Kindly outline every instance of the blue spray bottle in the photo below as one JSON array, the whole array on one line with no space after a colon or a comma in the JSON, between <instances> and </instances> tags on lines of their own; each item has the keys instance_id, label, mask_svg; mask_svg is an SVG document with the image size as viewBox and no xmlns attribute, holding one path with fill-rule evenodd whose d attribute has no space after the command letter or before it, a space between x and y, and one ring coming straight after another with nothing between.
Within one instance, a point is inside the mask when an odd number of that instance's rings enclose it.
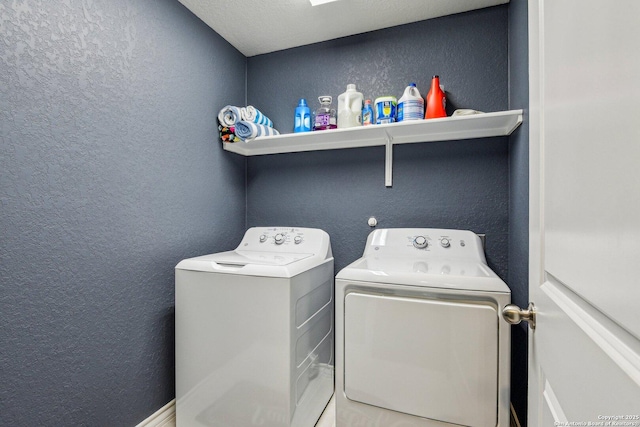
<instances>
[{"instance_id":1,"label":"blue spray bottle","mask_svg":"<svg viewBox=\"0 0 640 427\"><path fill-rule=\"evenodd\" d=\"M294 133L311 131L311 118L310 109L307 104L306 99L301 98L298 105L295 110L294 125Z\"/></svg>"}]
</instances>

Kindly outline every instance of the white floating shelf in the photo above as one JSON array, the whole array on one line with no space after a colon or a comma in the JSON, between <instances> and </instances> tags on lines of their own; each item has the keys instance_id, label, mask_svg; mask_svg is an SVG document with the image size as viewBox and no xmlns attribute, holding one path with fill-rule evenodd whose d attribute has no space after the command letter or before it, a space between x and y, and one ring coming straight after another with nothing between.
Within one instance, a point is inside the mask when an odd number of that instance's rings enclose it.
<instances>
[{"instance_id":1,"label":"white floating shelf","mask_svg":"<svg viewBox=\"0 0 640 427\"><path fill-rule=\"evenodd\" d=\"M404 122L343 129L337 129L313 132L283 134L274 136L259 137L249 142L223 143L224 149L245 156L249 156L324 150L377 146L386 146L385 185L389 187L392 185L392 167L393 145L400 144L430 142L505 136L510 135L522 122L523 110L505 111L462 116Z\"/></svg>"},{"instance_id":2,"label":"white floating shelf","mask_svg":"<svg viewBox=\"0 0 640 427\"><path fill-rule=\"evenodd\" d=\"M385 145L390 142L395 144L430 142L502 136L510 135L522 122L522 109L489 113L405 122L312 132L283 134L274 136L259 137L249 142L222 143L225 150L246 156L337 149L377 146Z\"/></svg>"}]
</instances>

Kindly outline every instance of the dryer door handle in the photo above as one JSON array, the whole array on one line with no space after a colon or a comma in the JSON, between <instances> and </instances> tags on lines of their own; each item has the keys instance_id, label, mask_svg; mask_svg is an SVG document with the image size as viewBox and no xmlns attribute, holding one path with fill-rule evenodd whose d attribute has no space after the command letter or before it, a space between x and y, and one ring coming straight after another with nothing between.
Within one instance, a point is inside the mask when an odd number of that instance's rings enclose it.
<instances>
[{"instance_id":1,"label":"dryer door handle","mask_svg":"<svg viewBox=\"0 0 640 427\"><path fill-rule=\"evenodd\" d=\"M510 304L505 306L502 311L502 315L505 320L509 323L514 325L518 324L522 321L528 322L529 326L532 330L535 330L536 320L536 309L534 303L529 303L528 308L525 310L514 304Z\"/></svg>"}]
</instances>

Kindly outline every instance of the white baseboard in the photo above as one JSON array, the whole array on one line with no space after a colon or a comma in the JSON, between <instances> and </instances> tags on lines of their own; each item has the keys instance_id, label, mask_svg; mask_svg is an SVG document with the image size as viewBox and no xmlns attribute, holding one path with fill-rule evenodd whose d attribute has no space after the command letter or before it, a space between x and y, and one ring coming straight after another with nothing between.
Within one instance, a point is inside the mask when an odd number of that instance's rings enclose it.
<instances>
[{"instance_id":1,"label":"white baseboard","mask_svg":"<svg viewBox=\"0 0 640 427\"><path fill-rule=\"evenodd\" d=\"M146 419L135 427L176 427L175 408L175 398Z\"/></svg>"}]
</instances>

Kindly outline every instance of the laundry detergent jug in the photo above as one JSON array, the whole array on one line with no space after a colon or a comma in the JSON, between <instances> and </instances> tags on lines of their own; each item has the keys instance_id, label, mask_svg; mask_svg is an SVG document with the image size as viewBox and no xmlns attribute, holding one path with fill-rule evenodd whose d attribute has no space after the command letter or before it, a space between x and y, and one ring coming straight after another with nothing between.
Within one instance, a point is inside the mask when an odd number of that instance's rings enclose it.
<instances>
[{"instance_id":1,"label":"laundry detergent jug","mask_svg":"<svg viewBox=\"0 0 640 427\"><path fill-rule=\"evenodd\" d=\"M348 128L362 125L362 111L364 103L364 98L362 93L356 91L356 84L348 84L346 92L339 95L338 100L338 109L337 128Z\"/></svg>"},{"instance_id":2,"label":"laundry detergent jug","mask_svg":"<svg viewBox=\"0 0 640 427\"><path fill-rule=\"evenodd\" d=\"M295 110L294 123L294 133L311 131L311 116L310 109L307 104L306 99L301 98L298 105Z\"/></svg>"}]
</instances>

